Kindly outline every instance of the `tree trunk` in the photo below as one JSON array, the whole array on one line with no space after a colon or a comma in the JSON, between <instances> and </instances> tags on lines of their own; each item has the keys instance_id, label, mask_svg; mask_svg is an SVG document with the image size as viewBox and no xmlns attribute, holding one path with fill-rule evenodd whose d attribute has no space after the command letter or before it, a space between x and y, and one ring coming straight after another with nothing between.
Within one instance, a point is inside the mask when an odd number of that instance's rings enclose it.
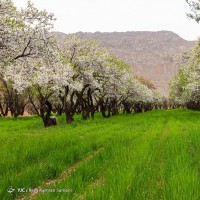
<instances>
[{"instance_id":1,"label":"tree trunk","mask_svg":"<svg viewBox=\"0 0 200 200\"><path fill-rule=\"evenodd\" d=\"M40 114L41 117L43 121L45 127L54 126L52 125L57 125L57 121L56 123L54 119L53 121L50 116L51 116L52 109L52 105L51 104L48 100L44 100L44 101L45 102L41 101Z\"/></svg>"},{"instance_id":2,"label":"tree trunk","mask_svg":"<svg viewBox=\"0 0 200 200\"><path fill-rule=\"evenodd\" d=\"M95 111L92 111L91 114L91 118L94 119Z\"/></svg>"},{"instance_id":3,"label":"tree trunk","mask_svg":"<svg viewBox=\"0 0 200 200\"><path fill-rule=\"evenodd\" d=\"M66 113L66 122L69 124L73 122L74 120L73 115L74 117L74 115L70 113Z\"/></svg>"}]
</instances>

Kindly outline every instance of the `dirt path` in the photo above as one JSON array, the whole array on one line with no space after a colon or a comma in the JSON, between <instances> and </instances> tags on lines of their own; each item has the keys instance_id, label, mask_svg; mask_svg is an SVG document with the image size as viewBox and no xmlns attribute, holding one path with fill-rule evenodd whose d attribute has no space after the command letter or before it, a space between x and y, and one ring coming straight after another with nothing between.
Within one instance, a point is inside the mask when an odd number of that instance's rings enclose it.
<instances>
[{"instance_id":1,"label":"dirt path","mask_svg":"<svg viewBox=\"0 0 200 200\"><path fill-rule=\"evenodd\" d=\"M51 180L45 180L41 187L40 185L34 189L34 192L31 192L29 196L27 196L17 197L16 200L31 200L36 199L39 193L38 191L42 189L45 186L55 186L55 185L60 183L66 179L74 172L78 169L81 164L90 160L96 155L104 149L102 148L100 148L93 152L82 160L79 161L71 166L67 169L62 172L58 177L57 179ZM93 185L95 185L100 181L96 181L98 182Z\"/></svg>"}]
</instances>

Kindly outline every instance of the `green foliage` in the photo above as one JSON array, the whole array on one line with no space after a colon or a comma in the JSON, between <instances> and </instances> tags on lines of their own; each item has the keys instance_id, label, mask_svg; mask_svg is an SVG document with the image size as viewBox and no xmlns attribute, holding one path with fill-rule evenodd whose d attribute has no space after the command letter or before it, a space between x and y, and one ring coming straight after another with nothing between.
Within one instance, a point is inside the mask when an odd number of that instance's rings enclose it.
<instances>
[{"instance_id":1,"label":"green foliage","mask_svg":"<svg viewBox=\"0 0 200 200\"><path fill-rule=\"evenodd\" d=\"M113 55L110 54L108 57L108 61L114 64L119 68L123 70L124 69L130 72L132 71L132 70L130 66L131 65L129 65L124 61L117 58Z\"/></svg>"}]
</instances>

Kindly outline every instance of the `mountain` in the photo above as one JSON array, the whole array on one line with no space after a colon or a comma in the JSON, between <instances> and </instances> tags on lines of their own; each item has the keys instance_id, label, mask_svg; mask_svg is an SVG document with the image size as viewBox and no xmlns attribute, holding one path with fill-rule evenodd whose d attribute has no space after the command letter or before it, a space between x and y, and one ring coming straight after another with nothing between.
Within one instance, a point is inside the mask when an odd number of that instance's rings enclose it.
<instances>
[{"instance_id":1,"label":"mountain","mask_svg":"<svg viewBox=\"0 0 200 200\"><path fill-rule=\"evenodd\" d=\"M86 33L80 32L76 33L80 38L96 40L99 40L104 48L108 49L110 53L123 60L130 65L134 72L137 76L141 76L151 81L155 86L160 93L164 95L167 95L169 91L168 83L173 77L176 74L177 68L173 61L176 54L182 49L187 49L191 48L195 45L195 41L186 41L176 34L172 32L168 31L149 32L147 31L138 31L136 32L104 32ZM63 41L68 35L60 32L55 32L60 40Z\"/></svg>"}]
</instances>

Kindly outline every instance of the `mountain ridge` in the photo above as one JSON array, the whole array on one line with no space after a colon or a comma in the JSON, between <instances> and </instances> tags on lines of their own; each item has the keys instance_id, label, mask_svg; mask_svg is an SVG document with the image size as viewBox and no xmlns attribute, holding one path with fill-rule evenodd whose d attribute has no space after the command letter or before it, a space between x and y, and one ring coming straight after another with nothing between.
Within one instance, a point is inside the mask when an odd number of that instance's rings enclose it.
<instances>
[{"instance_id":1,"label":"mountain ridge","mask_svg":"<svg viewBox=\"0 0 200 200\"><path fill-rule=\"evenodd\" d=\"M177 67L173 61L176 54L182 49L189 49L195 46L195 41L188 41L182 38L177 34L173 32L169 31L129 31L125 32L93 32L95 33L87 32L80 32L74 33L79 37L83 39L88 39L97 40L101 42L102 47L108 49L108 51L114 55L118 58L124 60L132 68L134 73L138 76L144 77L152 82L161 94L167 96L169 92L168 82L169 82L177 72ZM65 40L70 34L66 34L61 32L54 32L61 41Z\"/></svg>"}]
</instances>

